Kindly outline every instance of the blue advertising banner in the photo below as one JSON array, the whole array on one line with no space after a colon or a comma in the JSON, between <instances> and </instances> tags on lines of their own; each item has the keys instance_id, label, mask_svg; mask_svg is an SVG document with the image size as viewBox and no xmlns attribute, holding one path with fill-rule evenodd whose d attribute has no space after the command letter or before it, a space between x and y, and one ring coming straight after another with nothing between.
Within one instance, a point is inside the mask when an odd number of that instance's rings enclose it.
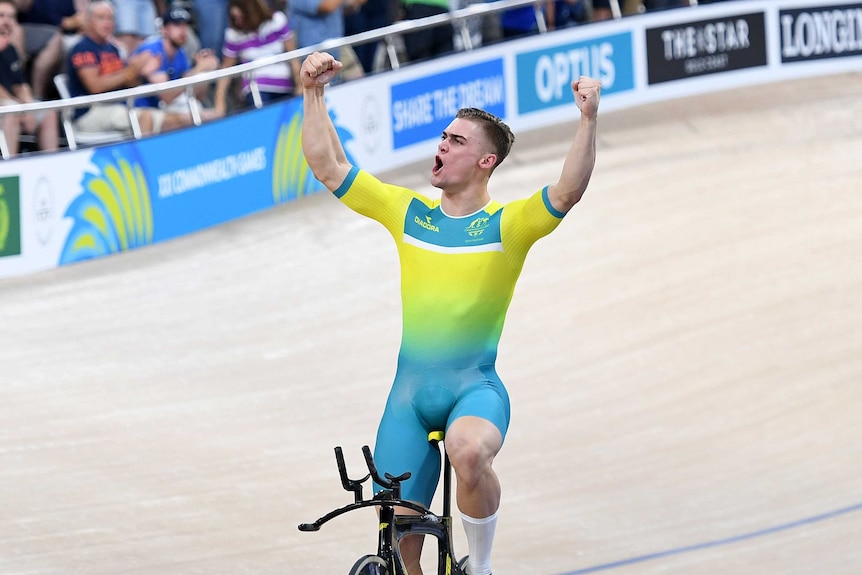
<instances>
[{"instance_id":1,"label":"blue advertising banner","mask_svg":"<svg viewBox=\"0 0 862 575\"><path fill-rule=\"evenodd\" d=\"M273 128L278 125L280 109L264 109L256 113L228 119L225 127L231 135L230 141L214 141L205 146L195 145L190 132L166 135L165 139L139 142L138 148L144 164L147 184L151 196L154 220L159 223L153 240L158 241L185 234L189 228L201 229L275 205L272 190L271 171L275 146Z\"/></svg>"},{"instance_id":2,"label":"blue advertising banner","mask_svg":"<svg viewBox=\"0 0 862 575\"><path fill-rule=\"evenodd\" d=\"M539 50L518 54L516 58L518 95L518 113L523 114L574 103L570 86L571 82L581 76L588 76L601 81L603 95L633 90L635 86L631 31L618 34L590 40L557 45Z\"/></svg>"},{"instance_id":3,"label":"blue advertising banner","mask_svg":"<svg viewBox=\"0 0 862 575\"><path fill-rule=\"evenodd\" d=\"M481 108L500 117L505 117L505 88L503 59L496 59L393 85L391 89L391 106L393 146L395 150L439 136L452 120L459 109L465 107Z\"/></svg>"},{"instance_id":4,"label":"blue advertising banner","mask_svg":"<svg viewBox=\"0 0 862 575\"><path fill-rule=\"evenodd\" d=\"M126 250L170 239L238 218L323 189L313 177L301 152L302 101L295 99L285 103L238 115L197 128L169 133L157 137L95 149L80 182L81 191L71 202L64 215L72 224L58 263L63 264ZM342 141L349 141L352 136L337 128Z\"/></svg>"}]
</instances>

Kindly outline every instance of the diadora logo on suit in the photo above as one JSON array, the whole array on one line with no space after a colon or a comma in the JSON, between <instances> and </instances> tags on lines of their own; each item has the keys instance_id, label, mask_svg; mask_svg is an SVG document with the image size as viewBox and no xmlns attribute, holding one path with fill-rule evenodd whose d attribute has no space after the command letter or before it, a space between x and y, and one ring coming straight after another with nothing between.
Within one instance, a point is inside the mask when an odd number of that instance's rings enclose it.
<instances>
[{"instance_id":1,"label":"diadora logo on suit","mask_svg":"<svg viewBox=\"0 0 862 575\"><path fill-rule=\"evenodd\" d=\"M414 223L430 231L434 232L438 232L440 231L439 227L433 224L431 216L426 215L424 220L423 220L417 216L414 217Z\"/></svg>"},{"instance_id":2,"label":"diadora logo on suit","mask_svg":"<svg viewBox=\"0 0 862 575\"><path fill-rule=\"evenodd\" d=\"M469 224L465 230L471 238L477 238L482 235L487 227L490 218L486 217L480 217L475 219Z\"/></svg>"}]
</instances>

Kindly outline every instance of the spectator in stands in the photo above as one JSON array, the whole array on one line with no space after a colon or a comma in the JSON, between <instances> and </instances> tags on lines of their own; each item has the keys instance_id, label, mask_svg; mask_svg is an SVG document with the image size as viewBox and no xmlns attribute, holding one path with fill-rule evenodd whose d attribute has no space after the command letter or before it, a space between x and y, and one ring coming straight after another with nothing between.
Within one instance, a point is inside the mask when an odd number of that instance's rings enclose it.
<instances>
[{"instance_id":1,"label":"spectator in stands","mask_svg":"<svg viewBox=\"0 0 862 575\"><path fill-rule=\"evenodd\" d=\"M194 66L191 65L184 49L188 36L191 15L187 10L180 8L173 8L165 12L161 20L161 34L144 42L135 50L135 54L147 52L160 58L160 67L143 79L150 83L160 83L218 69L219 63L212 51L204 49L197 52L194 59ZM161 109L166 112L161 131L193 125L186 88L179 88L154 95L138 98L135 102L135 107ZM199 108L202 121L207 121L223 116L217 110ZM200 84L195 87L197 99L206 98L207 84Z\"/></svg>"},{"instance_id":2,"label":"spectator in stands","mask_svg":"<svg viewBox=\"0 0 862 575\"><path fill-rule=\"evenodd\" d=\"M538 7L544 19L547 30L555 30L556 19L555 0L546 0L532 5L527 5L502 12L500 20L502 35L504 39L512 39L538 33L539 29L535 8Z\"/></svg>"},{"instance_id":3,"label":"spectator in stands","mask_svg":"<svg viewBox=\"0 0 862 575\"><path fill-rule=\"evenodd\" d=\"M590 12L590 21L595 22L613 19L613 13L610 4L610 0L592 0L592 6Z\"/></svg>"},{"instance_id":4,"label":"spectator in stands","mask_svg":"<svg viewBox=\"0 0 862 575\"><path fill-rule=\"evenodd\" d=\"M344 15L343 4L355 9L361 4L361 0L289 0L288 6L290 22L296 31L296 43L298 48L313 46L329 39L341 39L344 35ZM336 49L326 50L338 60L340 56L340 51Z\"/></svg>"},{"instance_id":5,"label":"spectator in stands","mask_svg":"<svg viewBox=\"0 0 862 575\"><path fill-rule=\"evenodd\" d=\"M79 31L88 0L17 0L19 7L18 20L21 24L24 52L21 57L26 69L30 72L31 84L35 98L39 100L45 99L46 95L52 91L52 77L61 70L65 50L75 41L75 36Z\"/></svg>"},{"instance_id":6,"label":"spectator in stands","mask_svg":"<svg viewBox=\"0 0 862 575\"><path fill-rule=\"evenodd\" d=\"M228 17L228 0L193 0L197 27L197 34L200 40L200 48L211 50L218 58L222 58L223 44L226 30L229 24Z\"/></svg>"},{"instance_id":7,"label":"spectator in stands","mask_svg":"<svg viewBox=\"0 0 862 575\"><path fill-rule=\"evenodd\" d=\"M17 8L13 0L0 0L0 105L10 105L34 102L30 87L24 79L22 67L16 48L11 44L10 37L16 21ZM44 111L39 113L15 114L6 114L2 116L2 127L10 155L16 155L19 150L19 138L22 133L36 134L39 149L49 151L58 149L58 123L56 111Z\"/></svg>"},{"instance_id":8,"label":"spectator in stands","mask_svg":"<svg viewBox=\"0 0 862 575\"><path fill-rule=\"evenodd\" d=\"M470 47L474 49L482 46L483 40L483 17L470 17L466 19L466 26L470 41ZM450 7L452 11L460 10L474 4L483 3L487 0L450 0ZM456 31L453 37L453 43L455 51L462 51L468 49L461 35L460 29L456 27Z\"/></svg>"},{"instance_id":9,"label":"spectator in stands","mask_svg":"<svg viewBox=\"0 0 862 575\"><path fill-rule=\"evenodd\" d=\"M563 29L579 25L587 21L587 15L586 0L555 0L555 29Z\"/></svg>"},{"instance_id":10,"label":"spectator in stands","mask_svg":"<svg viewBox=\"0 0 862 575\"><path fill-rule=\"evenodd\" d=\"M131 54L138 45L145 39L157 33L156 26L157 13L154 0L115 0L115 35L124 53L122 55L126 57Z\"/></svg>"},{"instance_id":11,"label":"spectator in stands","mask_svg":"<svg viewBox=\"0 0 862 575\"><path fill-rule=\"evenodd\" d=\"M621 4L622 15L632 15L650 11L654 11L685 6L689 5L689 0L623 0Z\"/></svg>"},{"instance_id":12,"label":"spectator in stands","mask_svg":"<svg viewBox=\"0 0 862 575\"><path fill-rule=\"evenodd\" d=\"M361 3L356 3L345 9L344 24L345 28L344 35L353 35L391 25L388 0L367 0ZM355 52L365 74L374 72L376 54L381 42L375 41L353 46Z\"/></svg>"},{"instance_id":13,"label":"spectator in stands","mask_svg":"<svg viewBox=\"0 0 862 575\"><path fill-rule=\"evenodd\" d=\"M654 11L681 7L689 5L689 0L642 0L641 3L645 11Z\"/></svg>"},{"instance_id":14,"label":"spectator in stands","mask_svg":"<svg viewBox=\"0 0 862 575\"><path fill-rule=\"evenodd\" d=\"M229 0L229 26L225 33L222 69L296 49L296 37L284 12L271 10L263 0ZM268 103L300 92L299 81L299 60L292 60L287 63L279 63L254 70L251 74L257 84L262 102ZM222 114L227 113L228 95L231 79L223 78L216 84L215 107ZM245 100L245 105L251 107L254 103L249 78L243 77L241 93Z\"/></svg>"},{"instance_id":15,"label":"spectator in stands","mask_svg":"<svg viewBox=\"0 0 862 575\"><path fill-rule=\"evenodd\" d=\"M405 50L410 61L416 61L431 58L452 52L454 48L453 33L452 25L441 25L410 33L404 35ZM435 15L448 13L449 9L449 0L404 0L405 14L405 19L410 20L419 19Z\"/></svg>"},{"instance_id":16,"label":"spectator in stands","mask_svg":"<svg viewBox=\"0 0 862 575\"><path fill-rule=\"evenodd\" d=\"M159 67L161 59L149 53L143 53L132 56L126 65L120 56L119 49L109 41L114 31L114 14L112 0L91 0L86 11L83 27L84 36L71 50L67 58L67 67L69 78L69 90L72 97L97 94L139 85L142 77L147 77ZM75 111L75 127L82 131L105 131L118 130L127 134L131 133L129 111L126 105L118 102L93 104L88 108L80 108ZM143 134L158 133L165 114L159 110L146 109L134 109Z\"/></svg>"}]
</instances>

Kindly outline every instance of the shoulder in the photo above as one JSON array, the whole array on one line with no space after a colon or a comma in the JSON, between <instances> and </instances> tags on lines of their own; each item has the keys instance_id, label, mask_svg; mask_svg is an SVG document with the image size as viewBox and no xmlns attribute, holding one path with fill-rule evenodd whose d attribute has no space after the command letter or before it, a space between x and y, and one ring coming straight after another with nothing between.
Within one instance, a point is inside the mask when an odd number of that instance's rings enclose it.
<instances>
[{"instance_id":1,"label":"shoulder","mask_svg":"<svg viewBox=\"0 0 862 575\"><path fill-rule=\"evenodd\" d=\"M505 233L518 237L531 243L554 230L560 223L566 214L558 211L552 205L548 196L548 188L544 187L528 197L512 201L502 206L501 227Z\"/></svg>"},{"instance_id":2,"label":"shoulder","mask_svg":"<svg viewBox=\"0 0 862 575\"><path fill-rule=\"evenodd\" d=\"M86 36L73 46L68 55L69 60L74 68L81 68L81 67L98 65L99 61L100 46Z\"/></svg>"},{"instance_id":3,"label":"shoulder","mask_svg":"<svg viewBox=\"0 0 862 575\"><path fill-rule=\"evenodd\" d=\"M224 39L225 43L238 43L245 39L248 35L248 34L231 27L226 27L224 34Z\"/></svg>"},{"instance_id":4,"label":"shoulder","mask_svg":"<svg viewBox=\"0 0 862 575\"><path fill-rule=\"evenodd\" d=\"M15 62L19 61L19 56L17 51L13 44L9 44L7 47L0 51L0 59L8 66Z\"/></svg>"},{"instance_id":5,"label":"shoulder","mask_svg":"<svg viewBox=\"0 0 862 575\"><path fill-rule=\"evenodd\" d=\"M154 54L162 54L165 52L163 43L161 38L155 37L145 41L134 50L133 54L137 54L145 52L150 52Z\"/></svg>"},{"instance_id":6,"label":"shoulder","mask_svg":"<svg viewBox=\"0 0 862 575\"><path fill-rule=\"evenodd\" d=\"M262 23L258 31L260 38L269 39L275 35L282 34L288 30L288 18L282 11L275 11L271 19Z\"/></svg>"},{"instance_id":7,"label":"shoulder","mask_svg":"<svg viewBox=\"0 0 862 575\"><path fill-rule=\"evenodd\" d=\"M82 36L78 42L77 42L70 48L69 53L75 53L83 51L91 51L95 43L87 36Z\"/></svg>"},{"instance_id":8,"label":"shoulder","mask_svg":"<svg viewBox=\"0 0 862 575\"><path fill-rule=\"evenodd\" d=\"M432 208L439 204L439 200L433 200L411 189L381 181L370 173L353 166L339 187L332 191L334 195L346 203L355 207L359 205L365 205L369 208L391 210L403 212L412 203L417 201L429 208Z\"/></svg>"},{"instance_id":9,"label":"shoulder","mask_svg":"<svg viewBox=\"0 0 862 575\"><path fill-rule=\"evenodd\" d=\"M505 204L499 204L501 209L505 209L506 212L511 215L537 214L546 215L558 219L562 219L566 214L556 209L552 204L548 193L549 187L545 186L527 197L511 201Z\"/></svg>"},{"instance_id":10,"label":"shoulder","mask_svg":"<svg viewBox=\"0 0 862 575\"><path fill-rule=\"evenodd\" d=\"M121 57L119 49L116 45L109 41L101 45L97 45L99 53L106 56L109 58L116 58L117 60L121 60Z\"/></svg>"},{"instance_id":11,"label":"shoulder","mask_svg":"<svg viewBox=\"0 0 862 575\"><path fill-rule=\"evenodd\" d=\"M345 195L349 191L360 189L380 191L384 191L393 195L398 195L418 199L430 206L435 202L410 189L383 182L370 173L355 166L352 166L341 184L333 193L338 197Z\"/></svg>"}]
</instances>

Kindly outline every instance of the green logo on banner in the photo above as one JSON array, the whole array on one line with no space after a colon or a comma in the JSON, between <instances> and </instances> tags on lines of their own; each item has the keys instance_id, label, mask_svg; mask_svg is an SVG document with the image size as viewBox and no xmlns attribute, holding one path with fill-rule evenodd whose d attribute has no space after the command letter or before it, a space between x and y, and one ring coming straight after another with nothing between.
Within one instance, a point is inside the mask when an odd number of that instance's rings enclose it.
<instances>
[{"instance_id":1,"label":"green logo on banner","mask_svg":"<svg viewBox=\"0 0 862 575\"><path fill-rule=\"evenodd\" d=\"M0 257L21 254L20 237L20 214L19 177L0 177Z\"/></svg>"}]
</instances>

